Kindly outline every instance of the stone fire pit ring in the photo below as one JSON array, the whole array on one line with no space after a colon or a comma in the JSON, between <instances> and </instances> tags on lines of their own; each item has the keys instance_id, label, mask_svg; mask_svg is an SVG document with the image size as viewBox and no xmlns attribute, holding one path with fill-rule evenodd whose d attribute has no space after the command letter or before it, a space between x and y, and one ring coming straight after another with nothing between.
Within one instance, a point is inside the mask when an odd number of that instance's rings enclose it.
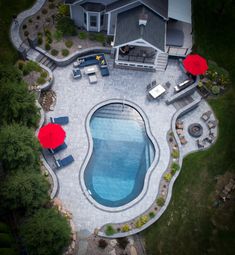
<instances>
[{"instance_id":1,"label":"stone fire pit ring","mask_svg":"<svg viewBox=\"0 0 235 255\"><path fill-rule=\"evenodd\" d=\"M200 137L203 133L203 126L202 128L201 124L197 123L193 123L189 125L188 130L189 134L193 137L197 137L196 138Z\"/></svg>"}]
</instances>

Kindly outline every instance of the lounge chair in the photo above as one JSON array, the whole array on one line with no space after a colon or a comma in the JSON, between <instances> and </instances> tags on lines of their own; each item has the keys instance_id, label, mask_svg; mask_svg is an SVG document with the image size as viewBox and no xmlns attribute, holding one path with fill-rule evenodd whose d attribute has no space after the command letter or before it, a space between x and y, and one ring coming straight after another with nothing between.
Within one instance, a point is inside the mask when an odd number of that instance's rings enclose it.
<instances>
[{"instance_id":1,"label":"lounge chair","mask_svg":"<svg viewBox=\"0 0 235 255\"><path fill-rule=\"evenodd\" d=\"M73 156L71 155L68 156L60 160L56 160L56 162L55 160L56 166L58 169L61 168L65 167L72 163L74 160Z\"/></svg>"},{"instance_id":2,"label":"lounge chair","mask_svg":"<svg viewBox=\"0 0 235 255\"><path fill-rule=\"evenodd\" d=\"M65 143L64 143L63 144L59 146L54 149L48 149L48 151L52 154L58 153L58 152L67 148L67 144Z\"/></svg>"},{"instance_id":3,"label":"lounge chair","mask_svg":"<svg viewBox=\"0 0 235 255\"><path fill-rule=\"evenodd\" d=\"M212 111L208 111L204 113L203 113L201 117L202 120L206 122L208 120L209 120L210 117L212 113Z\"/></svg>"},{"instance_id":4,"label":"lounge chair","mask_svg":"<svg viewBox=\"0 0 235 255\"><path fill-rule=\"evenodd\" d=\"M57 118L50 117L50 119L51 123L63 125L65 125L69 123L69 117L65 116L61 117L57 117Z\"/></svg>"}]
</instances>

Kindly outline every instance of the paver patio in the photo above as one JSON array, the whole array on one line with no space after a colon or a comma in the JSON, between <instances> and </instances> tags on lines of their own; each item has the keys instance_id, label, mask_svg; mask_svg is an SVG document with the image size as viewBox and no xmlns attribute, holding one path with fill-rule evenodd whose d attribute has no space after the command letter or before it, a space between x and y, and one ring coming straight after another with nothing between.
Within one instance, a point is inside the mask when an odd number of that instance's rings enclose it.
<instances>
[{"instance_id":1,"label":"paver patio","mask_svg":"<svg viewBox=\"0 0 235 255\"><path fill-rule=\"evenodd\" d=\"M166 139L166 135L170 128L171 124L171 119L176 110L174 106L165 104L165 100L172 94L173 88L177 83L185 78L178 65L176 60L170 60L167 68L165 72L153 73L119 69L113 68L113 61L108 57L108 61L110 72L110 77L101 77L98 72L98 83L93 85L89 84L88 78L84 74L82 80L75 80L72 76L72 64L62 68L58 67L54 72L55 79L53 89L56 93L57 97L56 105L54 111L47 114L47 120L51 117L68 115L70 120L69 124L63 127L67 133L66 142L69 147L58 155L62 158L71 153L76 161L66 168L56 171L59 181L59 190L58 195L68 209L72 212L77 231L85 228L91 232L109 222L116 223L127 221L139 216L142 213L154 202L158 191L160 179L168 165L170 157L169 147ZM130 101L138 105L145 113L149 121L151 131L160 148L158 163L152 174L147 188L145 179L145 185L146 193L143 199L128 209L118 212L105 211L97 208L88 201L80 186L79 179L79 172L85 159L88 148L88 140L85 128L85 119L90 110L96 105L102 102L111 99L117 99ZM146 96L146 88L147 84L155 79L158 83L170 81L171 85L168 94L161 98L149 101ZM209 109L208 105L204 100L198 109L203 112ZM195 145L190 145L190 138L187 147L187 153L191 150L196 149ZM199 95L195 92L193 97L197 98ZM139 196L144 196L142 192ZM196 117L193 115L194 122ZM196 142L192 140L193 144Z\"/></svg>"}]
</instances>

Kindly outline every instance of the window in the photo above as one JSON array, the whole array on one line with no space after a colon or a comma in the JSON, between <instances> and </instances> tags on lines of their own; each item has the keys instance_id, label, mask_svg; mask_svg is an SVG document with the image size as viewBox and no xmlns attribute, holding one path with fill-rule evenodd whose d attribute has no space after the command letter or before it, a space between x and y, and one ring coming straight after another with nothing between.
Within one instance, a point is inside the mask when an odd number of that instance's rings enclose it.
<instances>
[{"instance_id":1,"label":"window","mask_svg":"<svg viewBox=\"0 0 235 255\"><path fill-rule=\"evenodd\" d=\"M84 24L87 24L87 15L85 11L84 14Z\"/></svg>"},{"instance_id":2,"label":"window","mask_svg":"<svg viewBox=\"0 0 235 255\"><path fill-rule=\"evenodd\" d=\"M97 16L90 16L90 26L93 27L97 27Z\"/></svg>"},{"instance_id":3,"label":"window","mask_svg":"<svg viewBox=\"0 0 235 255\"><path fill-rule=\"evenodd\" d=\"M104 22L104 14L101 14L100 22L100 26L103 26Z\"/></svg>"}]
</instances>

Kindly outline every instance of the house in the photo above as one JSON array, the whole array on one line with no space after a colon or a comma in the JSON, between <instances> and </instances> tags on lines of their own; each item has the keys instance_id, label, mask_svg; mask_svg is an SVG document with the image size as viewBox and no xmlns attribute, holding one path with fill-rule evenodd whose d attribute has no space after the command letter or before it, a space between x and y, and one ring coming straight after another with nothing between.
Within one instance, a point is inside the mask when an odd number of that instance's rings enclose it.
<instances>
[{"instance_id":1,"label":"house","mask_svg":"<svg viewBox=\"0 0 235 255\"><path fill-rule=\"evenodd\" d=\"M77 26L82 27L88 31L98 32L103 31L108 35L113 36L113 47L116 49L115 54L115 65L122 67L130 67L148 70L165 70L169 56L183 57L190 53L192 44L191 8L191 0L87 0L64 0L70 7L70 15Z\"/></svg>"}]
</instances>

